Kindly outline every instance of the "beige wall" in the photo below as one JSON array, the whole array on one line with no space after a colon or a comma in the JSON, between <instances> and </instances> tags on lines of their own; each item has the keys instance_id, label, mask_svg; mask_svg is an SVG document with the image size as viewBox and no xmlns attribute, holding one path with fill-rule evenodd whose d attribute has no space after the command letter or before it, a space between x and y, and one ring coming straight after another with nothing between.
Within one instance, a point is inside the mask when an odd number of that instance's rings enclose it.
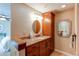
<instances>
[{"instance_id":1,"label":"beige wall","mask_svg":"<svg viewBox=\"0 0 79 59\"><path fill-rule=\"evenodd\" d=\"M32 26L33 22L37 19L34 20L32 17L33 14L35 13L41 15L41 13L28 6L24 4L20 3L19 4L15 3L16 4L12 4L11 8L12 6L12 27L11 25L12 29L12 36L15 35L19 34L20 35L25 34L23 33L29 34L30 32L34 34L34 32L32 30ZM42 19L38 19L41 25L42 26ZM39 33L43 32L42 31L42 27L41 28L41 29Z\"/></svg>"},{"instance_id":2,"label":"beige wall","mask_svg":"<svg viewBox=\"0 0 79 59\"><path fill-rule=\"evenodd\" d=\"M57 13L56 14L55 18L56 16L55 21L55 27L56 25L55 30L55 49L57 49L63 51L67 53L75 55L73 54L75 54L75 50L76 49L72 48L71 43L72 45L71 41L71 39L72 41L71 36L69 38L63 38L58 36L57 33L57 25L60 20L68 19L69 20L72 22L72 34L71 35L75 32L75 30L74 25L75 27L74 23L75 19L74 21L75 17L75 15L74 8L67 10Z\"/></svg>"},{"instance_id":3,"label":"beige wall","mask_svg":"<svg viewBox=\"0 0 79 59\"><path fill-rule=\"evenodd\" d=\"M79 57L79 3L77 6L77 42L76 47L77 45L77 51L76 52Z\"/></svg>"}]
</instances>

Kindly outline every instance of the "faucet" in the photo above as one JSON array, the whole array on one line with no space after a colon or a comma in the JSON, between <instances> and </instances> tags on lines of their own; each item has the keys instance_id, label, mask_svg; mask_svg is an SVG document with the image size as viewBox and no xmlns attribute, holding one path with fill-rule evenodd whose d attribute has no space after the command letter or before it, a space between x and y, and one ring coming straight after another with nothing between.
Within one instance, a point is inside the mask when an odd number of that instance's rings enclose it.
<instances>
[{"instance_id":1,"label":"faucet","mask_svg":"<svg viewBox=\"0 0 79 59\"><path fill-rule=\"evenodd\" d=\"M32 38L33 36L31 32L29 34L29 38Z\"/></svg>"}]
</instances>

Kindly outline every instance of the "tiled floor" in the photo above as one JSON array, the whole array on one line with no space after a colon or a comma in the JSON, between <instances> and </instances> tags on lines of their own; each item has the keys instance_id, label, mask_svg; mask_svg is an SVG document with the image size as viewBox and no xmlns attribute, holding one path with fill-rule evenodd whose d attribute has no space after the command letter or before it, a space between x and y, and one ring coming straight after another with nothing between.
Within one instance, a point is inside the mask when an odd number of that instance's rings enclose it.
<instances>
[{"instance_id":1,"label":"tiled floor","mask_svg":"<svg viewBox=\"0 0 79 59\"><path fill-rule=\"evenodd\" d=\"M66 56L62 53L60 53L56 51L55 51L49 56Z\"/></svg>"}]
</instances>

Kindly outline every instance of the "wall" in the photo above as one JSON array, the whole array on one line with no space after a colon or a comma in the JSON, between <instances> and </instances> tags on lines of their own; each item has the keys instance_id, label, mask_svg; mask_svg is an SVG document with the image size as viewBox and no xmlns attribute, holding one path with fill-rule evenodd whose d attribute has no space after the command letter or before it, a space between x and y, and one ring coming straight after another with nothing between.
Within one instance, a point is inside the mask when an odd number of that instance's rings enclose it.
<instances>
[{"instance_id":1,"label":"wall","mask_svg":"<svg viewBox=\"0 0 79 59\"><path fill-rule=\"evenodd\" d=\"M32 29L32 25L33 23L36 19L32 17L36 17L34 15L34 13L41 15L41 13L26 5L21 3L17 4L16 2L16 4L12 4L12 36L17 35L17 34L21 35L25 33L27 34L31 33L35 34L34 33ZM41 25L41 28L42 26L42 19L38 19ZM39 33L41 33L42 32L42 27L41 29Z\"/></svg>"},{"instance_id":2,"label":"wall","mask_svg":"<svg viewBox=\"0 0 79 59\"><path fill-rule=\"evenodd\" d=\"M76 52L79 57L79 3L77 6L77 38L76 42L77 42L76 46L77 46Z\"/></svg>"},{"instance_id":3,"label":"wall","mask_svg":"<svg viewBox=\"0 0 79 59\"><path fill-rule=\"evenodd\" d=\"M75 22L74 24L75 19L75 15L74 8L70 9L69 9L55 14L55 49L60 50L73 55L75 54L75 48L72 48L71 44L73 43L71 43L72 37L71 36L68 38L63 38L58 36L57 33L57 25L60 20L68 19L69 20L72 22L72 31L71 29L72 33L71 35L75 32L75 24L74 26Z\"/></svg>"}]
</instances>

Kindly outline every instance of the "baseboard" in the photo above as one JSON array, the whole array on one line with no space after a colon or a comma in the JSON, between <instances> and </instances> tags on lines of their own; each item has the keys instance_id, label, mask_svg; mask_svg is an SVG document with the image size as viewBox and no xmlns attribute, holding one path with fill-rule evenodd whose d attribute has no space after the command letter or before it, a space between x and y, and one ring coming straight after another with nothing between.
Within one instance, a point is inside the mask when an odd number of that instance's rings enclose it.
<instances>
[{"instance_id":1,"label":"baseboard","mask_svg":"<svg viewBox=\"0 0 79 59\"><path fill-rule=\"evenodd\" d=\"M55 51L62 53L66 56L73 56L73 55L61 50L55 49Z\"/></svg>"}]
</instances>

